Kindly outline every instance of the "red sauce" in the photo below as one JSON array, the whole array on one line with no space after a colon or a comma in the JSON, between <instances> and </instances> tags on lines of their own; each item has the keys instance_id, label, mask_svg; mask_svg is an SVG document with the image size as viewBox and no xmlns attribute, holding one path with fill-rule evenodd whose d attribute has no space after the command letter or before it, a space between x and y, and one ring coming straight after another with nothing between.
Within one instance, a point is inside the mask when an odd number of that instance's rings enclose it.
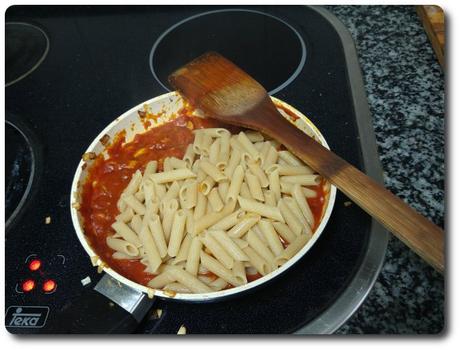
<instances>
[{"instance_id":1,"label":"red sauce","mask_svg":"<svg viewBox=\"0 0 460 350\"><path fill-rule=\"evenodd\" d=\"M188 145L194 141L193 129L216 127L224 127L235 133L242 129L210 119L204 119L191 116L185 109L180 112L178 117L172 121L141 134L137 134L131 142L125 144L125 133L118 134L107 148L108 158L104 159L103 155L98 155L88 171L88 176L82 188L82 199L80 210L83 220L83 229L89 242L98 256L113 269L129 279L141 284L145 285L155 276L145 271L145 266L137 260L118 260L112 258L113 250L106 245L106 237L115 233L111 226L119 213L117 202L122 192L129 182L134 172L139 169L143 172L147 163L156 159L161 172L164 158L171 156L182 158ZM318 192L318 196L308 200L315 218L315 229L318 225L322 214L322 206L324 202L324 194L321 186L311 187ZM258 274L248 278L252 280L262 277Z\"/></svg>"},{"instance_id":2,"label":"red sauce","mask_svg":"<svg viewBox=\"0 0 460 350\"><path fill-rule=\"evenodd\" d=\"M314 219L314 225L312 229L313 233L317 229L320 223L322 217L324 206L326 194L324 190L325 180L323 179L318 186L309 186L308 188L317 192L317 196L312 198L306 198L312 212Z\"/></svg>"},{"instance_id":3,"label":"red sauce","mask_svg":"<svg viewBox=\"0 0 460 350\"><path fill-rule=\"evenodd\" d=\"M248 273L247 278L248 282L251 282L256 280L262 277L262 275L258 273L254 274L249 275Z\"/></svg>"}]
</instances>

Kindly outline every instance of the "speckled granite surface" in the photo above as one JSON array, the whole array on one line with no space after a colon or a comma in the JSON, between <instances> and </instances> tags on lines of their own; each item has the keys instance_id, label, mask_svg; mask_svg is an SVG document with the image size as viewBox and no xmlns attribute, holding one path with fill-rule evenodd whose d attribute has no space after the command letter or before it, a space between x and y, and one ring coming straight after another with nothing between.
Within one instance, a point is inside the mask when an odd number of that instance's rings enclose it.
<instances>
[{"instance_id":1,"label":"speckled granite surface","mask_svg":"<svg viewBox=\"0 0 460 350\"><path fill-rule=\"evenodd\" d=\"M444 220L444 76L413 6L325 6L344 23L351 33L356 45L374 125L380 158L384 171L385 186L437 224L443 226ZM426 333L438 333L444 329L444 279L394 237L389 243L384 266L376 284L359 310L338 330L338 334L361 333L396 333L403 334Z\"/></svg>"}]
</instances>

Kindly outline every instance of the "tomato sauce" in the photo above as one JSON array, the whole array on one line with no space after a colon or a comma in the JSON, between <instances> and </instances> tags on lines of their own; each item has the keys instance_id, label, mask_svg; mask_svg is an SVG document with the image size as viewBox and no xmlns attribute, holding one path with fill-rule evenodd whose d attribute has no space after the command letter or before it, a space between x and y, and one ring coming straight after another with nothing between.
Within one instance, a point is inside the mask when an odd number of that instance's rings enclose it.
<instances>
[{"instance_id":1,"label":"tomato sauce","mask_svg":"<svg viewBox=\"0 0 460 350\"><path fill-rule=\"evenodd\" d=\"M242 129L213 120L190 116L187 110L182 110L174 120L135 136L131 142L125 143L125 132L119 133L107 148L107 159L101 154L96 157L88 170L88 176L82 188L82 199L80 207L80 212L83 219L83 229L90 244L101 259L113 269L130 280L145 285L155 276L145 271L145 266L137 260L119 260L112 258L113 250L106 245L106 238L115 233L111 226L119 212L117 205L118 199L134 173L138 169L143 172L147 163L153 160L158 160L158 170L162 170L163 160L167 157L174 156L182 159L188 145L194 141L193 129L220 127L228 128L232 133L237 133ZM308 202L311 207L315 220L315 230L321 218L324 199L324 193L321 185L312 187L319 195L315 198L309 198ZM261 277L257 274L247 278L254 280Z\"/></svg>"}]
</instances>

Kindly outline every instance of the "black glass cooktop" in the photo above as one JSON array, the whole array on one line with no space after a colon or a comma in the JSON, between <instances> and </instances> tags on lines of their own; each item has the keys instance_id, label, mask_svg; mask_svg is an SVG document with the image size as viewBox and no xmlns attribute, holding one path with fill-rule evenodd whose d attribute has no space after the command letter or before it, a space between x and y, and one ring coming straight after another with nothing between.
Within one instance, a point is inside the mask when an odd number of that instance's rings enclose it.
<instances>
[{"instance_id":1,"label":"black glass cooktop","mask_svg":"<svg viewBox=\"0 0 460 350\"><path fill-rule=\"evenodd\" d=\"M36 183L19 220L9 225L6 243L6 322L9 331L16 333L47 333L55 311L67 301L78 296L86 288L92 288L100 277L92 266L77 238L71 222L69 206L71 182L81 155L100 130L129 108L155 96L167 92L166 79L167 74L190 59L208 50L215 50L227 56L254 76L277 97L291 104L310 117L320 129L335 152L359 168L364 168L343 46L339 35L327 20L312 8L292 6L214 7L210 6L98 7L13 6L6 11L6 21L30 23L42 29L49 39L49 52L39 66L25 78L5 88L6 110L20 117L44 151L40 164L43 170L41 178ZM211 304L186 304L170 301L157 300L155 308L163 309L162 319L153 321L147 317L138 329L138 333L175 333L181 324L185 324L189 333L286 333L296 331L322 314L348 286L361 262L368 245L371 219L354 205L344 206L346 198L339 193L333 214L322 236L312 250L293 268L274 281L249 294ZM7 124L6 154L14 154L12 166L19 162L20 176L25 185L30 174L27 150L15 127ZM38 325L27 327L21 324L20 314L39 313ZM37 259L41 261L39 269L31 272L28 264ZM56 284L52 290L44 291L45 281L52 279ZM88 277L92 281L84 287L82 281Z\"/></svg>"},{"instance_id":2,"label":"black glass cooktop","mask_svg":"<svg viewBox=\"0 0 460 350\"><path fill-rule=\"evenodd\" d=\"M36 69L46 56L49 48L49 41L46 35L40 28L29 23L13 22L5 24L5 65L7 68L5 71L5 79L6 85L10 85L25 77Z\"/></svg>"}]
</instances>

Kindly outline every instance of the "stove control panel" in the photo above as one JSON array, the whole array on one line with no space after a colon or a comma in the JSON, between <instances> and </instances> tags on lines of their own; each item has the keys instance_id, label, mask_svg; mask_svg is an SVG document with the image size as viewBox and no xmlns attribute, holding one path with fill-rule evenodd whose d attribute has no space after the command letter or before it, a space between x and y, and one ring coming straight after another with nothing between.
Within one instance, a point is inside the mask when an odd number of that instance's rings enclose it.
<instances>
[{"instance_id":1,"label":"stove control panel","mask_svg":"<svg viewBox=\"0 0 460 350\"><path fill-rule=\"evenodd\" d=\"M50 257L42 257L38 254L32 253L25 258L23 266L19 266L19 272L15 287L15 292L20 294L29 293L35 293L52 294L56 292L58 285L57 276L55 272L57 270L65 270L66 257L60 253Z\"/></svg>"}]
</instances>

